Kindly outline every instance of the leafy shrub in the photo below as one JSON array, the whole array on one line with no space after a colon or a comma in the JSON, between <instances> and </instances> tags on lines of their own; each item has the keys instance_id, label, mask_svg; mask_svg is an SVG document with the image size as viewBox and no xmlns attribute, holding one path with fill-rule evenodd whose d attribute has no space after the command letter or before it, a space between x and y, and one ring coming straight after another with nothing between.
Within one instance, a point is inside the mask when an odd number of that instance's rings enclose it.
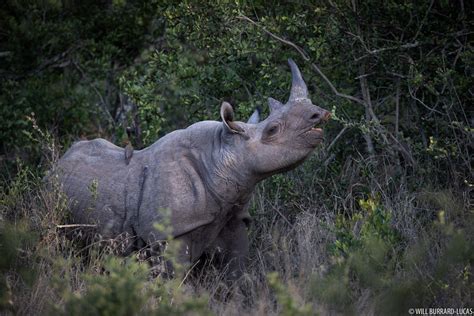
<instances>
[{"instance_id":1,"label":"leafy shrub","mask_svg":"<svg viewBox=\"0 0 474 316\"><path fill-rule=\"evenodd\" d=\"M0 221L0 253L2 254L0 257L0 311L9 310L14 311L16 307L13 300L14 295L11 283L14 279L19 278L19 282L25 282L28 287L32 286L37 276L37 268L34 263L34 258L29 254L33 251L37 238L36 234L30 232L28 221L21 221L14 225Z\"/></svg>"},{"instance_id":2,"label":"leafy shrub","mask_svg":"<svg viewBox=\"0 0 474 316\"><path fill-rule=\"evenodd\" d=\"M63 294L65 301L63 307L57 307L65 315L183 315L192 312L196 315L208 315L206 300L201 298L191 298L182 299L182 293L177 288L173 289L170 284L177 285L172 282L168 284L162 280L148 281L149 275L149 270L146 264L140 264L132 260L120 259L109 257L104 264L104 272L100 274L84 274L86 289L84 293L71 292L67 291Z\"/></svg>"},{"instance_id":3,"label":"leafy shrub","mask_svg":"<svg viewBox=\"0 0 474 316\"><path fill-rule=\"evenodd\" d=\"M389 213L381 207L377 199L360 200L361 209L369 213L363 218L359 212L349 219L351 220L336 223L336 240L332 247L334 263L327 275L316 277L313 283L312 294L336 310L354 313L361 306L357 306L358 297L366 290L373 299L375 313L404 314L413 306L432 306L440 304L441 300L463 307L467 302L465 296L458 293L470 293L473 289L468 280L471 278L469 271L473 260L473 242L462 229L454 229L453 223L447 223L442 211L439 220L426 225L426 232L408 244L402 240L396 230L391 226ZM360 232L357 236L354 232L355 222L362 220Z\"/></svg>"},{"instance_id":4,"label":"leafy shrub","mask_svg":"<svg viewBox=\"0 0 474 316\"><path fill-rule=\"evenodd\" d=\"M313 315L312 309L311 305L307 304L299 304L296 300L291 294L289 290L282 282L279 277L277 272L273 272L268 274L268 281L271 288L275 291L278 304L282 307L281 308L280 315L286 316L290 316L294 315L296 316Z\"/></svg>"},{"instance_id":5,"label":"leafy shrub","mask_svg":"<svg viewBox=\"0 0 474 316\"><path fill-rule=\"evenodd\" d=\"M144 287L146 283L147 275L147 269L143 266L129 262L121 262L116 259L110 258L104 267L107 271L102 275L85 275L87 290L84 294L74 293L65 293L64 315L136 315L143 307L148 298L149 293L145 291Z\"/></svg>"},{"instance_id":6,"label":"leafy shrub","mask_svg":"<svg viewBox=\"0 0 474 316\"><path fill-rule=\"evenodd\" d=\"M337 215L335 226L337 238L330 250L336 255L346 255L353 250L361 247L365 240L369 240L376 238L394 247L402 242L401 236L393 226L391 212L383 207L380 203L380 196L375 197L370 197L366 199L359 199L360 211L353 213L348 217L343 214Z\"/></svg>"}]
</instances>

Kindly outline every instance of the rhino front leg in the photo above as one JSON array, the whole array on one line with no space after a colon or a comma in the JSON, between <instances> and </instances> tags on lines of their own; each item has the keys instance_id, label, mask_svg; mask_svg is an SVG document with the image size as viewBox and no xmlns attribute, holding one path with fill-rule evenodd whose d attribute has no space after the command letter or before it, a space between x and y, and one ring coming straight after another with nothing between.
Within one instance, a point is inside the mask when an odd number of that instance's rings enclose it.
<instances>
[{"instance_id":1,"label":"rhino front leg","mask_svg":"<svg viewBox=\"0 0 474 316\"><path fill-rule=\"evenodd\" d=\"M248 259L249 251L249 243L246 223L241 219L236 218L229 221L219 234L210 251L213 251L218 260L219 264L228 269L227 278L230 280L238 279L243 273Z\"/></svg>"}]
</instances>

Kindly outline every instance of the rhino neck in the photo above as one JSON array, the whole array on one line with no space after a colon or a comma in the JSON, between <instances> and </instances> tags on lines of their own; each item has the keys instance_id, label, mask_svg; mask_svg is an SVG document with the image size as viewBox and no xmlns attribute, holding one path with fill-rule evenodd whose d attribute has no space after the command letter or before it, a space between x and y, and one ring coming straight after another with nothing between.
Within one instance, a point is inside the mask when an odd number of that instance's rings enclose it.
<instances>
[{"instance_id":1,"label":"rhino neck","mask_svg":"<svg viewBox=\"0 0 474 316\"><path fill-rule=\"evenodd\" d=\"M217 191L222 193L229 201L233 201L234 204L245 204L250 198L251 194L255 188L256 182L253 176L249 174L247 169L246 171L243 165L243 162L239 161L239 157L230 151L225 150L221 150L215 159L216 163L212 171L211 179Z\"/></svg>"},{"instance_id":2,"label":"rhino neck","mask_svg":"<svg viewBox=\"0 0 474 316\"><path fill-rule=\"evenodd\" d=\"M203 180L207 189L219 203L230 205L243 205L247 203L256 184L256 180L245 167L241 152L239 156L223 142L222 133L222 126L218 125L212 132L212 136L208 137L208 143L211 147L204 151L199 151L199 156L195 160L201 162L200 171Z\"/></svg>"},{"instance_id":3,"label":"rhino neck","mask_svg":"<svg viewBox=\"0 0 474 316\"><path fill-rule=\"evenodd\" d=\"M261 173L257 173L255 176L256 179L258 179L258 182L262 181L268 178L274 176L272 175L284 173L290 171L294 169L303 163L305 159L303 159L287 166L268 172Z\"/></svg>"}]
</instances>

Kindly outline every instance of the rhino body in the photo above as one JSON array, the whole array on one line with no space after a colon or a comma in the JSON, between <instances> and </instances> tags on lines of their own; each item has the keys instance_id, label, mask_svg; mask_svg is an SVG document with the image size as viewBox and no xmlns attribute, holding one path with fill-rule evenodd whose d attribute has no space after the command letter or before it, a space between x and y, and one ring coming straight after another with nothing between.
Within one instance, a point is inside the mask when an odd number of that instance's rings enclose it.
<instances>
[{"instance_id":1,"label":"rhino body","mask_svg":"<svg viewBox=\"0 0 474 316\"><path fill-rule=\"evenodd\" d=\"M260 123L257 112L246 123L234 121L232 107L225 101L221 107L221 121L202 121L181 130L171 132L147 148L133 152L133 156L128 162L124 158L124 149L102 139L76 142L59 161L59 179L66 194L71 200L72 222L80 224L96 224L100 233L108 239L126 233L134 237L137 244L153 245L169 236L155 228L155 223L164 223L169 212L172 237L183 242L180 261L193 263L204 254L218 249L222 251L233 275L238 276L243 269L248 252L247 226L250 220L247 208L253 190L258 182L276 173L292 169L306 159L322 139L322 130L313 126L329 119L329 113L311 103L307 96L306 86L296 65L289 59L293 77L293 82L290 100L285 104L269 98L270 116Z\"/></svg>"}]
</instances>

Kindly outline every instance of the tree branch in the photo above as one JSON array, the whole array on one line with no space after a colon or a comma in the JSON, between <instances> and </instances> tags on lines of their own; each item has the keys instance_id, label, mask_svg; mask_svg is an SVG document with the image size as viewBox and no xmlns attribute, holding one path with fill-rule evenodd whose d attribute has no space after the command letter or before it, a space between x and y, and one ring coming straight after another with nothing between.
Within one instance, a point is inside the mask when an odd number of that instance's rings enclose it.
<instances>
[{"instance_id":1,"label":"tree branch","mask_svg":"<svg viewBox=\"0 0 474 316\"><path fill-rule=\"evenodd\" d=\"M310 59L308 55L302 48L290 41L282 38L269 31L264 27L260 25L256 22L246 16L241 14L237 18L242 19L247 21L261 29L267 34L277 40L283 43L292 47L296 50L298 51L305 61L309 61Z\"/></svg>"},{"instance_id":2,"label":"tree branch","mask_svg":"<svg viewBox=\"0 0 474 316\"><path fill-rule=\"evenodd\" d=\"M334 145L345 132L348 128L348 126L344 126L344 127L332 141L328 147L327 145L326 151L329 152L332 148Z\"/></svg>"},{"instance_id":3,"label":"tree branch","mask_svg":"<svg viewBox=\"0 0 474 316\"><path fill-rule=\"evenodd\" d=\"M237 17L240 19L245 20L256 26L273 38L281 42L294 48L301 56L304 60L310 63L313 69L326 83L330 88L335 95L352 101L365 106L364 101L356 97L342 93L340 93L334 85L315 63L311 63L309 55L305 51L305 50L292 42L281 37L269 31L265 28L256 22L246 16L241 14Z\"/></svg>"},{"instance_id":4,"label":"tree branch","mask_svg":"<svg viewBox=\"0 0 474 316\"><path fill-rule=\"evenodd\" d=\"M366 54L362 56L355 59L356 62L361 60L365 58L370 56L375 55L382 52L391 50L402 49L414 48L419 46L419 42L415 41L416 42L410 43L404 44L404 45L389 47L381 48L372 50L368 50Z\"/></svg>"}]
</instances>

